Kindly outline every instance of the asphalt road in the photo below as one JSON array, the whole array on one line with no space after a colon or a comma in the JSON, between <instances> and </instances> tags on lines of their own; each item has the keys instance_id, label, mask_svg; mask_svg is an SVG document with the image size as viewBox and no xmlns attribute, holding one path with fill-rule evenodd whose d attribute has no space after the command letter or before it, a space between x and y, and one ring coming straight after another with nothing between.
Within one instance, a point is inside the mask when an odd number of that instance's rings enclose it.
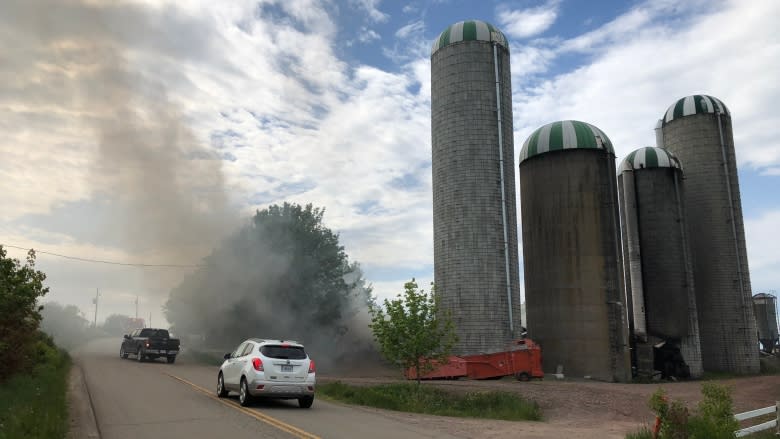
<instances>
[{"instance_id":1,"label":"asphalt road","mask_svg":"<svg viewBox=\"0 0 780 439\"><path fill-rule=\"evenodd\" d=\"M316 399L312 409L299 409L296 401L279 401L259 402L249 409L240 408L235 395L221 400L215 397L216 376L218 368L180 362L168 364L163 361L139 363L131 355L129 359L120 359L118 353L121 339L94 341L73 353L81 366L92 401L98 426L103 439L157 438L176 439L223 438L237 439L252 438L360 438L383 439L408 438L448 438L453 437L434 429L404 421L396 416L386 416L380 411L352 407Z\"/></svg>"}]
</instances>

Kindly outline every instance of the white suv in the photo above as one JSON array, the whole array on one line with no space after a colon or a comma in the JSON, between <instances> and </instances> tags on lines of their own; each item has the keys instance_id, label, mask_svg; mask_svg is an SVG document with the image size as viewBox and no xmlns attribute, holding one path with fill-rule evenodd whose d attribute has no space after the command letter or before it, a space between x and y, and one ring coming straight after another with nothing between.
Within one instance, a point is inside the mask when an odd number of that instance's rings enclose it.
<instances>
[{"instance_id":1,"label":"white suv","mask_svg":"<svg viewBox=\"0 0 780 439\"><path fill-rule=\"evenodd\" d=\"M221 366L218 374L217 393L218 397L226 397L230 391L238 391L241 406L248 406L254 397L264 397L284 399L297 399L301 408L309 408L313 404L316 378L314 361L309 358L301 344L293 341L256 339L252 338L241 343L235 351L224 356L225 360Z\"/></svg>"}]
</instances>

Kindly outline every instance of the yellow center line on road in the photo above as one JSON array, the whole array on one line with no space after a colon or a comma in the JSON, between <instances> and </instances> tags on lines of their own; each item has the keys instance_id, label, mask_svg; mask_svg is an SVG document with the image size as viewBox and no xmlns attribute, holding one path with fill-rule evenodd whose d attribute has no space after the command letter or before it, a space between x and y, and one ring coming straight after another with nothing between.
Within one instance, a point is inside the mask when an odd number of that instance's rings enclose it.
<instances>
[{"instance_id":1,"label":"yellow center line on road","mask_svg":"<svg viewBox=\"0 0 780 439\"><path fill-rule=\"evenodd\" d=\"M238 403L218 397L210 391L187 380L172 374L166 372L165 374L172 378L188 385L207 396L260 421L270 425L301 439L321 439L320 437L305 431L294 426L260 412L251 410L241 406Z\"/></svg>"}]
</instances>

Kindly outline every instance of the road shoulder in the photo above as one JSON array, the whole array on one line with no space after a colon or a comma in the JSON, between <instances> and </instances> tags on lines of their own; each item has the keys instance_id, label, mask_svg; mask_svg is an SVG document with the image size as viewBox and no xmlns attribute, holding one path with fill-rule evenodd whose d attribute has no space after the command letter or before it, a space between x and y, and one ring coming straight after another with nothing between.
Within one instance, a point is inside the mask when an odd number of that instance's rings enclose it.
<instances>
[{"instance_id":1,"label":"road shoulder","mask_svg":"<svg viewBox=\"0 0 780 439\"><path fill-rule=\"evenodd\" d=\"M68 439L99 439L101 438L90 396L81 366L75 360L70 370L68 385L68 393L67 397L68 405L69 431L66 437Z\"/></svg>"}]
</instances>

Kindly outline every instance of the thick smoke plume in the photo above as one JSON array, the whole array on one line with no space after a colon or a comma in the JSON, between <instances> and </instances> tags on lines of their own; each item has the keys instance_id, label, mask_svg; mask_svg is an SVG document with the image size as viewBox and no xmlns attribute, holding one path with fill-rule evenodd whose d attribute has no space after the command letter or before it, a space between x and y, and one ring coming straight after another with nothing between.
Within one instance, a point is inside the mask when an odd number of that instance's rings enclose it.
<instances>
[{"instance_id":1,"label":"thick smoke plume","mask_svg":"<svg viewBox=\"0 0 780 439\"><path fill-rule=\"evenodd\" d=\"M40 130L59 130L56 139L69 139L62 145L82 161L75 169L82 169L88 202L102 209L99 220L84 216L93 230L89 243L108 248L120 248L133 259L149 263L193 264L205 258L205 266L183 277L181 271L145 271L147 290L138 292L143 297L157 291L156 302L176 285L166 306L167 317L187 346L230 350L246 337L293 338L305 342L322 366L349 353L371 350L367 308L369 293L357 265L349 263L337 236L321 225L321 211L287 205L277 212L260 211L250 224L239 228L241 213L232 208L219 155L200 142L177 103L196 87L186 74L202 63L220 63L219 38L212 33L213 23L200 21L174 6L145 6L136 3L93 0L11 0L0 2L0 58L0 81L8 86L0 89L0 101L15 109L14 117L31 110L47 121L37 126Z\"/></svg>"},{"instance_id":2,"label":"thick smoke plume","mask_svg":"<svg viewBox=\"0 0 780 439\"><path fill-rule=\"evenodd\" d=\"M274 205L257 213L250 224L228 239L206 259L207 265L188 277L172 293L166 307L168 318L174 325L174 330L196 348L232 350L243 340L252 337L276 339L292 339L306 344L320 364L328 366L338 361L342 371L349 365L362 364L374 353L369 328L368 306L371 300L371 288L367 286L357 263L350 263L336 234L322 224L324 210L285 203L281 206Z\"/></svg>"},{"instance_id":3,"label":"thick smoke plume","mask_svg":"<svg viewBox=\"0 0 780 439\"><path fill-rule=\"evenodd\" d=\"M215 152L199 142L168 90L188 81L184 69L189 63L208 59L210 55L209 27L171 6L150 7L130 2L106 2L90 0L8 0L0 4L0 60L6 67L0 69L0 81L8 86L0 90L0 103L4 101L14 117L35 112L48 122L36 128L66 133L56 140L67 139L61 148L80 151L67 157L83 157L83 181L70 182L79 187L88 186L87 193L91 204L102 210L98 218L84 217L91 227L91 243L103 247L119 247L133 260L147 263L196 264L221 238L238 225L239 214L231 208L220 158ZM148 291L165 292L181 278L181 271L145 271Z\"/></svg>"}]
</instances>

